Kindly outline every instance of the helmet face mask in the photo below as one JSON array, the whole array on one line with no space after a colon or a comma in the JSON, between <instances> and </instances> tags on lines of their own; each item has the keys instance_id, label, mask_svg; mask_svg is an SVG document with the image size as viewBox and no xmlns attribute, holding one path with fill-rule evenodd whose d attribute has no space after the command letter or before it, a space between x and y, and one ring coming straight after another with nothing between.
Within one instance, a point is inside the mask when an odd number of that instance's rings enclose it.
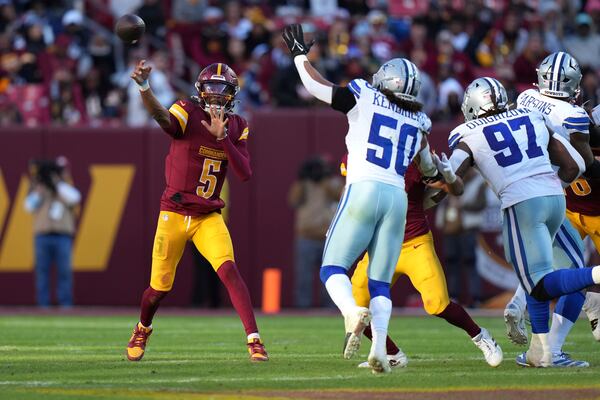
<instances>
[{"instance_id":1,"label":"helmet face mask","mask_svg":"<svg viewBox=\"0 0 600 400\"><path fill-rule=\"evenodd\" d=\"M233 108L235 99L239 89L237 76L233 70L225 64L219 63L210 65L200 72L195 86L198 93L198 100L202 108L207 112L213 107L219 111L223 109L227 112L231 112Z\"/></svg>"},{"instance_id":2,"label":"helmet face mask","mask_svg":"<svg viewBox=\"0 0 600 400\"><path fill-rule=\"evenodd\" d=\"M468 86L465 92L463 101L461 108L466 121L470 121L478 118L490 112L497 111L502 111L506 109L508 105L508 97L505 89L500 82L493 78L485 77L476 79Z\"/></svg>"},{"instance_id":3,"label":"helmet face mask","mask_svg":"<svg viewBox=\"0 0 600 400\"><path fill-rule=\"evenodd\" d=\"M576 60L568 53L562 52L558 52L549 55L542 61L536 70L538 77L537 88L542 95L572 101L576 100L580 91L580 83L582 76L580 67Z\"/></svg>"},{"instance_id":4,"label":"helmet face mask","mask_svg":"<svg viewBox=\"0 0 600 400\"><path fill-rule=\"evenodd\" d=\"M381 91L389 91L395 96L401 99L413 102L417 101L417 96L421 86L420 73L418 69L413 63L406 59L402 58L396 58L385 62L373 76L373 86Z\"/></svg>"}]
</instances>

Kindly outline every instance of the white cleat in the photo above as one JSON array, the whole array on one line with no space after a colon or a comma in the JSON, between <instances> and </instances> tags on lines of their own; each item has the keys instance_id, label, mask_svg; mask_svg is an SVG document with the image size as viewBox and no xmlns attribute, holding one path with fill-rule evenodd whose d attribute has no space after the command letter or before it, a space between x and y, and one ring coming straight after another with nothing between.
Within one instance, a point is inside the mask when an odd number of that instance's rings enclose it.
<instances>
[{"instance_id":1,"label":"white cleat","mask_svg":"<svg viewBox=\"0 0 600 400\"><path fill-rule=\"evenodd\" d=\"M406 355L400 349L398 353L394 355L386 355L391 368L402 368L406 367L408 363L408 359ZM367 361L359 363L358 368L372 368Z\"/></svg>"},{"instance_id":2,"label":"white cleat","mask_svg":"<svg viewBox=\"0 0 600 400\"><path fill-rule=\"evenodd\" d=\"M491 335L485 328L481 328L481 331L476 337L472 338L473 343L481 350L487 363L492 367L497 367L502 362L503 358L503 354L502 350Z\"/></svg>"},{"instance_id":3,"label":"white cleat","mask_svg":"<svg viewBox=\"0 0 600 400\"><path fill-rule=\"evenodd\" d=\"M368 359L368 364L372 370L372 374L376 374L391 373L391 367L387 355L383 354L384 353L378 354L375 352L370 352Z\"/></svg>"},{"instance_id":4,"label":"white cleat","mask_svg":"<svg viewBox=\"0 0 600 400\"><path fill-rule=\"evenodd\" d=\"M517 307L510 302L504 310L504 319L506 327L507 336L512 343L518 345L526 345L528 341L527 334L525 326L525 320L523 315Z\"/></svg>"},{"instance_id":5,"label":"white cleat","mask_svg":"<svg viewBox=\"0 0 600 400\"><path fill-rule=\"evenodd\" d=\"M370 323L372 316L370 310L364 307L357 307L356 310L345 317L345 324L347 335L343 356L347 359L351 358L359 351L363 331Z\"/></svg>"},{"instance_id":6,"label":"white cleat","mask_svg":"<svg viewBox=\"0 0 600 400\"><path fill-rule=\"evenodd\" d=\"M586 314L590 322L592 332L593 336L596 341L600 341L600 329L598 326L600 315L600 293L596 292L589 292L589 290L586 294L586 298L582 309Z\"/></svg>"}]
</instances>

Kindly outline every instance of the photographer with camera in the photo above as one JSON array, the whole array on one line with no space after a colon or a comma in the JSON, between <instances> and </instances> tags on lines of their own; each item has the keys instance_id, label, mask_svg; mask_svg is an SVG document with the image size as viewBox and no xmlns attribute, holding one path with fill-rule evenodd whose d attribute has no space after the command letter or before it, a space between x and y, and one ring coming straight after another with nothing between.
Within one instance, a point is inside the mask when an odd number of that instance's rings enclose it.
<instances>
[{"instance_id":1,"label":"photographer with camera","mask_svg":"<svg viewBox=\"0 0 600 400\"><path fill-rule=\"evenodd\" d=\"M25 209L34 216L36 278L36 286L37 304L42 307L50 307L50 269L53 262L57 268L57 296L59 305L63 307L69 307L73 305L72 294L72 270L71 266L72 244L75 231L75 207L80 203L81 194L70 182L67 159L62 156L54 160L30 160L30 171L31 187L28 195L25 200Z\"/></svg>"},{"instance_id":2,"label":"photographer with camera","mask_svg":"<svg viewBox=\"0 0 600 400\"><path fill-rule=\"evenodd\" d=\"M305 308L313 306L314 281L318 279L318 273L324 248L326 233L333 218L344 184L342 180L335 172L335 168L327 157L317 155L304 161L299 169L297 178L291 187L288 194L288 203L295 212L295 261L294 298L296 307ZM329 305L328 299L323 286L319 285L321 291L318 296L319 300L319 306Z\"/></svg>"}]
</instances>

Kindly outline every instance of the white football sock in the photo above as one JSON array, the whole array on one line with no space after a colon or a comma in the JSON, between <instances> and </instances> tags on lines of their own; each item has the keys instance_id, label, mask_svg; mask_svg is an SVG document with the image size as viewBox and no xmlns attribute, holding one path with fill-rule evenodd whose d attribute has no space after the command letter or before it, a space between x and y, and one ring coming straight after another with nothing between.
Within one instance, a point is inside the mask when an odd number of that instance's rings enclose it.
<instances>
[{"instance_id":1,"label":"white football sock","mask_svg":"<svg viewBox=\"0 0 600 400\"><path fill-rule=\"evenodd\" d=\"M253 332L255 333L252 333L247 336L247 340L250 341L254 339L260 339L260 336L258 332Z\"/></svg>"},{"instance_id":2,"label":"white football sock","mask_svg":"<svg viewBox=\"0 0 600 400\"><path fill-rule=\"evenodd\" d=\"M519 284L512 298L509 303L509 304L513 304L517 306L522 315L525 311L526 307L526 294L522 286L522 285Z\"/></svg>"},{"instance_id":3,"label":"white football sock","mask_svg":"<svg viewBox=\"0 0 600 400\"><path fill-rule=\"evenodd\" d=\"M528 352L528 359L534 362L536 366L545 365L550 365L552 362L552 355L551 355L548 337L549 333L538 334L532 333L530 345Z\"/></svg>"},{"instance_id":4,"label":"white football sock","mask_svg":"<svg viewBox=\"0 0 600 400\"><path fill-rule=\"evenodd\" d=\"M352 294L352 285L349 277L345 274L334 274L328 278L325 284L327 290L332 300L336 305L344 316L348 315L348 313L353 311L356 307L356 303Z\"/></svg>"},{"instance_id":5,"label":"white football sock","mask_svg":"<svg viewBox=\"0 0 600 400\"><path fill-rule=\"evenodd\" d=\"M386 340L388 328L392 310L392 303L389 298L382 296L378 296L370 300L370 308L372 315L371 325L372 335L372 348L378 353L387 354L386 347Z\"/></svg>"},{"instance_id":6,"label":"white football sock","mask_svg":"<svg viewBox=\"0 0 600 400\"><path fill-rule=\"evenodd\" d=\"M550 348L552 355L562 352L562 347L566 339L566 338L574 324L574 323L569 320L563 316L556 313L553 313L552 321L550 331L548 336L548 340Z\"/></svg>"}]
</instances>

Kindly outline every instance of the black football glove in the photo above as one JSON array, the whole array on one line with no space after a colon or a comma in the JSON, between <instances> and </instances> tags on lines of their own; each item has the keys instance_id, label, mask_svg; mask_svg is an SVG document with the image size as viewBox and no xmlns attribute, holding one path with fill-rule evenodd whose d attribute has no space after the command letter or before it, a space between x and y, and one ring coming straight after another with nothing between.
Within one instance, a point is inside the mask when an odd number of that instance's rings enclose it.
<instances>
[{"instance_id":1,"label":"black football glove","mask_svg":"<svg viewBox=\"0 0 600 400\"><path fill-rule=\"evenodd\" d=\"M307 45L305 44L303 30L301 24L293 24L285 27L282 33L282 37L291 53L293 59L294 58L299 55L306 55L309 51L311 47L315 42L313 41Z\"/></svg>"}]
</instances>

